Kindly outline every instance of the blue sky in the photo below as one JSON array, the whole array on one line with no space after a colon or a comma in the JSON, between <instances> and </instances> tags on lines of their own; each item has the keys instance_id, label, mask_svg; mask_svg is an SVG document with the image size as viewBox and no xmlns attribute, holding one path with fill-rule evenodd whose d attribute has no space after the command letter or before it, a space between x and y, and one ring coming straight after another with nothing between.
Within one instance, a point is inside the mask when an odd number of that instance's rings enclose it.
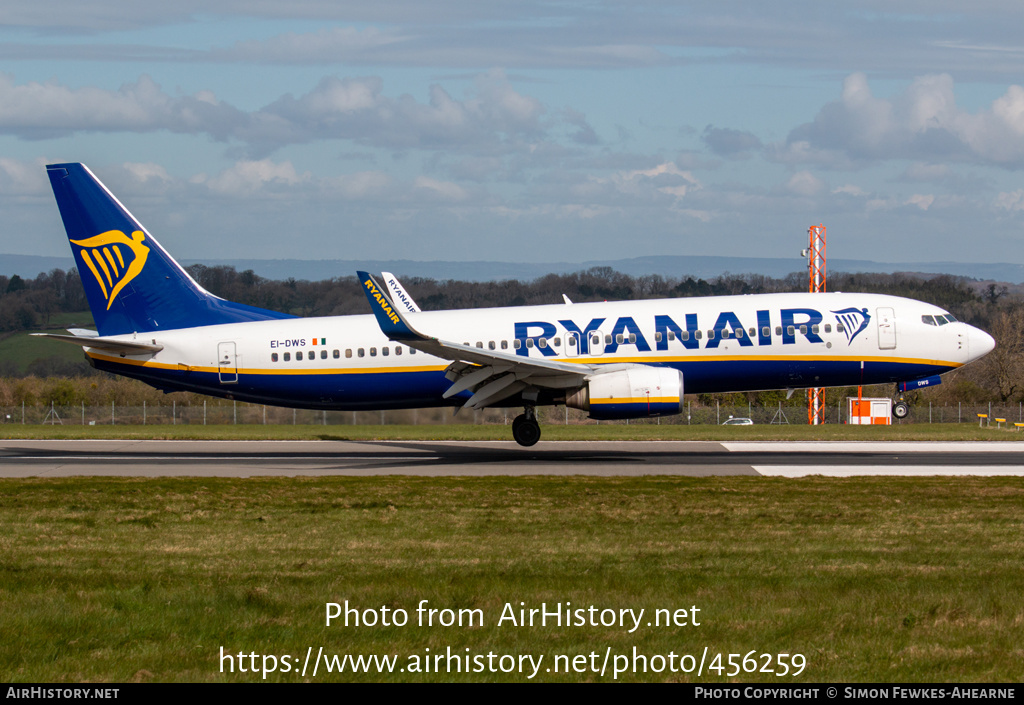
<instances>
[{"instance_id":1,"label":"blue sky","mask_svg":"<svg viewBox=\"0 0 1024 705\"><path fill-rule=\"evenodd\" d=\"M13 0L0 7L0 253L66 255L67 247L42 166L48 162L85 161L175 256L185 259L253 258L580 261L658 255L798 256L810 224L826 223L832 258L914 261L1024 262L1020 233L1024 211L1024 45L1019 38L1024 6L1014 2L872 1L839 3L730 1L514 2L179 1L172 6L108 0Z\"/></svg>"}]
</instances>

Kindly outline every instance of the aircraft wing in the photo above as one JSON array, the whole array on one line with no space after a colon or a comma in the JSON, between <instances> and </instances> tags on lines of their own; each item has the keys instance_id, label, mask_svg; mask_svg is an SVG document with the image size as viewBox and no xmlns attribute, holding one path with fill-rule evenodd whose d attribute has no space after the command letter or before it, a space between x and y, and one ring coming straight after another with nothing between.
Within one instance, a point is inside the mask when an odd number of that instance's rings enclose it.
<instances>
[{"instance_id":1,"label":"aircraft wing","mask_svg":"<svg viewBox=\"0 0 1024 705\"><path fill-rule=\"evenodd\" d=\"M357 272L358 276L382 331L388 338L434 356L453 361L446 371L446 377L454 383L443 396L447 398L471 389L474 393L464 406L477 409L492 405L531 387L566 389L581 386L587 377L598 369L587 364L576 364L525 357L442 340L422 333L411 324L402 310L394 305L386 291L367 272Z\"/></svg>"},{"instance_id":2,"label":"aircraft wing","mask_svg":"<svg viewBox=\"0 0 1024 705\"><path fill-rule=\"evenodd\" d=\"M162 345L138 342L93 335L83 335L75 334L71 335L40 333L33 333L32 336L43 337L78 345L84 348L90 348L123 355L135 355L156 353L163 349Z\"/></svg>"}]
</instances>

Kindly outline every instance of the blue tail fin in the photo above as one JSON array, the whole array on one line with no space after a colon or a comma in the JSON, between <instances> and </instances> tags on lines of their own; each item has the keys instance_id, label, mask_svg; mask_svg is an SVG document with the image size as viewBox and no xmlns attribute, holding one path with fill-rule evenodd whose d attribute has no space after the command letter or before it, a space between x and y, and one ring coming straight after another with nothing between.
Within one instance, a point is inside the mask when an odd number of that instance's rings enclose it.
<instances>
[{"instance_id":1,"label":"blue tail fin","mask_svg":"<svg viewBox=\"0 0 1024 705\"><path fill-rule=\"evenodd\" d=\"M292 316L225 301L201 288L82 163L47 165L47 171L98 331L102 336L176 329L217 324L288 318Z\"/></svg>"}]
</instances>

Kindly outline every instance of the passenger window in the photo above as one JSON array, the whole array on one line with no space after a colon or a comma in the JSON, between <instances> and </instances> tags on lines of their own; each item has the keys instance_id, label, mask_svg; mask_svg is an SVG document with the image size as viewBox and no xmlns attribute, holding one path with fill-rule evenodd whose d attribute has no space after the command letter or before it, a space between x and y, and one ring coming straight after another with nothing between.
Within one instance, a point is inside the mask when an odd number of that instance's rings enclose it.
<instances>
[{"instance_id":1,"label":"passenger window","mask_svg":"<svg viewBox=\"0 0 1024 705\"><path fill-rule=\"evenodd\" d=\"M553 339L553 343L555 347L560 347L560 343L561 341L560 337L556 337Z\"/></svg>"},{"instance_id":2,"label":"passenger window","mask_svg":"<svg viewBox=\"0 0 1024 705\"><path fill-rule=\"evenodd\" d=\"M351 358L352 356L352 349L346 349L345 353L345 357L347 358Z\"/></svg>"},{"instance_id":3,"label":"passenger window","mask_svg":"<svg viewBox=\"0 0 1024 705\"><path fill-rule=\"evenodd\" d=\"M278 353L272 353L271 358L273 363L274 362L278 362Z\"/></svg>"},{"instance_id":4,"label":"passenger window","mask_svg":"<svg viewBox=\"0 0 1024 705\"><path fill-rule=\"evenodd\" d=\"M476 346L479 349L483 349L483 344L481 341L477 341Z\"/></svg>"},{"instance_id":5,"label":"passenger window","mask_svg":"<svg viewBox=\"0 0 1024 705\"><path fill-rule=\"evenodd\" d=\"M791 325L787 327L787 334L791 337L795 335L795 327Z\"/></svg>"},{"instance_id":6,"label":"passenger window","mask_svg":"<svg viewBox=\"0 0 1024 705\"><path fill-rule=\"evenodd\" d=\"M762 336L766 338L770 338L771 336L771 331L770 327L766 326L765 326L763 327L762 328Z\"/></svg>"},{"instance_id":7,"label":"passenger window","mask_svg":"<svg viewBox=\"0 0 1024 705\"><path fill-rule=\"evenodd\" d=\"M327 350L322 350L320 354L320 358L322 359L326 359L328 358L328 354Z\"/></svg>"},{"instance_id":8,"label":"passenger window","mask_svg":"<svg viewBox=\"0 0 1024 705\"><path fill-rule=\"evenodd\" d=\"M714 329L709 329L707 333L708 340L714 340L716 336L716 333Z\"/></svg>"},{"instance_id":9,"label":"passenger window","mask_svg":"<svg viewBox=\"0 0 1024 705\"><path fill-rule=\"evenodd\" d=\"M748 331L748 335L751 339L752 338L756 336L756 329L755 327L751 327Z\"/></svg>"},{"instance_id":10,"label":"passenger window","mask_svg":"<svg viewBox=\"0 0 1024 705\"><path fill-rule=\"evenodd\" d=\"M668 335L668 340L670 341L674 341L675 339L675 333L669 330ZM682 335L688 335L685 331Z\"/></svg>"},{"instance_id":11,"label":"passenger window","mask_svg":"<svg viewBox=\"0 0 1024 705\"><path fill-rule=\"evenodd\" d=\"M504 340L503 339L500 343L500 346L503 351L504 350L508 348L508 341Z\"/></svg>"},{"instance_id":12,"label":"passenger window","mask_svg":"<svg viewBox=\"0 0 1024 705\"><path fill-rule=\"evenodd\" d=\"M841 323L837 323L836 328L837 333L842 333L846 332L844 327Z\"/></svg>"},{"instance_id":13,"label":"passenger window","mask_svg":"<svg viewBox=\"0 0 1024 705\"><path fill-rule=\"evenodd\" d=\"M806 335L808 331L807 326L808 325L804 324L800 326L800 332L802 335Z\"/></svg>"},{"instance_id":14,"label":"passenger window","mask_svg":"<svg viewBox=\"0 0 1024 705\"><path fill-rule=\"evenodd\" d=\"M522 347L522 343L521 339L514 339L513 342L513 348L517 350L521 348Z\"/></svg>"},{"instance_id":15,"label":"passenger window","mask_svg":"<svg viewBox=\"0 0 1024 705\"><path fill-rule=\"evenodd\" d=\"M375 357L377 354L377 350L374 346L369 349L369 353L371 357Z\"/></svg>"},{"instance_id":16,"label":"passenger window","mask_svg":"<svg viewBox=\"0 0 1024 705\"><path fill-rule=\"evenodd\" d=\"M296 360L299 361L303 360L303 352L299 350L296 354Z\"/></svg>"},{"instance_id":17,"label":"passenger window","mask_svg":"<svg viewBox=\"0 0 1024 705\"><path fill-rule=\"evenodd\" d=\"M735 331L735 337L738 338L744 338L745 334L745 333L744 329L738 327Z\"/></svg>"},{"instance_id":18,"label":"passenger window","mask_svg":"<svg viewBox=\"0 0 1024 705\"><path fill-rule=\"evenodd\" d=\"M781 336L782 334L782 328L781 326L777 326L775 330L775 335L777 336Z\"/></svg>"},{"instance_id":19,"label":"passenger window","mask_svg":"<svg viewBox=\"0 0 1024 705\"><path fill-rule=\"evenodd\" d=\"M655 335L655 342L662 342L662 333L660 332L656 332Z\"/></svg>"},{"instance_id":20,"label":"passenger window","mask_svg":"<svg viewBox=\"0 0 1024 705\"><path fill-rule=\"evenodd\" d=\"M339 359L340 357L340 350L336 349L334 349L332 355L334 360L335 359Z\"/></svg>"},{"instance_id":21,"label":"passenger window","mask_svg":"<svg viewBox=\"0 0 1024 705\"><path fill-rule=\"evenodd\" d=\"M592 344L596 345L600 343L600 336L596 335L595 335L593 336L592 337Z\"/></svg>"},{"instance_id":22,"label":"passenger window","mask_svg":"<svg viewBox=\"0 0 1024 705\"><path fill-rule=\"evenodd\" d=\"M417 350L414 348L410 348L409 354L412 355L416 354Z\"/></svg>"},{"instance_id":23,"label":"passenger window","mask_svg":"<svg viewBox=\"0 0 1024 705\"><path fill-rule=\"evenodd\" d=\"M402 347L400 346L396 346L395 353L395 354L399 356L403 354L402 351Z\"/></svg>"},{"instance_id":24,"label":"passenger window","mask_svg":"<svg viewBox=\"0 0 1024 705\"><path fill-rule=\"evenodd\" d=\"M819 326L817 325L812 325L811 330L812 334L818 334L819 332Z\"/></svg>"},{"instance_id":25,"label":"passenger window","mask_svg":"<svg viewBox=\"0 0 1024 705\"><path fill-rule=\"evenodd\" d=\"M363 348L359 348L358 351L358 357L362 358L365 357L365 351Z\"/></svg>"},{"instance_id":26,"label":"passenger window","mask_svg":"<svg viewBox=\"0 0 1024 705\"><path fill-rule=\"evenodd\" d=\"M494 341L489 341L488 344L488 348L491 350L495 350L496 346Z\"/></svg>"},{"instance_id":27,"label":"passenger window","mask_svg":"<svg viewBox=\"0 0 1024 705\"><path fill-rule=\"evenodd\" d=\"M681 332L680 336L680 340L684 341L684 342L689 340L689 335L690 335L688 330L686 330ZM670 333L670 341L675 333Z\"/></svg>"},{"instance_id":28,"label":"passenger window","mask_svg":"<svg viewBox=\"0 0 1024 705\"><path fill-rule=\"evenodd\" d=\"M723 329L721 332L721 337L724 339L728 339L730 336L730 331L727 329Z\"/></svg>"},{"instance_id":29,"label":"passenger window","mask_svg":"<svg viewBox=\"0 0 1024 705\"><path fill-rule=\"evenodd\" d=\"M389 347L385 346L382 350L382 355L385 356L389 356Z\"/></svg>"},{"instance_id":30,"label":"passenger window","mask_svg":"<svg viewBox=\"0 0 1024 705\"><path fill-rule=\"evenodd\" d=\"M824 332L827 334L832 332L831 329L831 324L825 324L824 328Z\"/></svg>"},{"instance_id":31,"label":"passenger window","mask_svg":"<svg viewBox=\"0 0 1024 705\"><path fill-rule=\"evenodd\" d=\"M531 338L527 338L526 341L526 346L528 349L534 347L534 340Z\"/></svg>"},{"instance_id":32,"label":"passenger window","mask_svg":"<svg viewBox=\"0 0 1024 705\"><path fill-rule=\"evenodd\" d=\"M606 334L605 337L605 343L606 345L610 345L612 341L611 336L610 334Z\"/></svg>"},{"instance_id":33,"label":"passenger window","mask_svg":"<svg viewBox=\"0 0 1024 705\"><path fill-rule=\"evenodd\" d=\"M702 331L698 330L694 332L695 339L697 340L701 340L702 338Z\"/></svg>"},{"instance_id":34,"label":"passenger window","mask_svg":"<svg viewBox=\"0 0 1024 705\"><path fill-rule=\"evenodd\" d=\"M622 344L623 342L623 338L622 334L616 334L615 338L616 342L616 344Z\"/></svg>"},{"instance_id":35,"label":"passenger window","mask_svg":"<svg viewBox=\"0 0 1024 705\"><path fill-rule=\"evenodd\" d=\"M632 345L636 343L636 335L634 334L630 334L629 337L629 341Z\"/></svg>"},{"instance_id":36,"label":"passenger window","mask_svg":"<svg viewBox=\"0 0 1024 705\"><path fill-rule=\"evenodd\" d=\"M547 340L542 337L538 339L538 346L541 348L547 348Z\"/></svg>"},{"instance_id":37,"label":"passenger window","mask_svg":"<svg viewBox=\"0 0 1024 705\"><path fill-rule=\"evenodd\" d=\"M290 361L291 354L289 352L285 352L283 355L283 361L287 362Z\"/></svg>"}]
</instances>

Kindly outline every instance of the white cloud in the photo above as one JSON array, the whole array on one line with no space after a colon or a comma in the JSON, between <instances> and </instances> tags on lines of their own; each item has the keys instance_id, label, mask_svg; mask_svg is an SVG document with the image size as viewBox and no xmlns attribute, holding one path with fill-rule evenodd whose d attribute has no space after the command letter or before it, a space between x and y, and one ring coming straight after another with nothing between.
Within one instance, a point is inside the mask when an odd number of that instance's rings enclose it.
<instances>
[{"instance_id":1,"label":"white cloud","mask_svg":"<svg viewBox=\"0 0 1024 705\"><path fill-rule=\"evenodd\" d=\"M1012 212L1020 211L1024 211L1024 189L1019 189L1012 192L1000 192L995 199L994 204L995 208Z\"/></svg>"},{"instance_id":2,"label":"white cloud","mask_svg":"<svg viewBox=\"0 0 1024 705\"><path fill-rule=\"evenodd\" d=\"M905 203L905 205L911 205L916 206L926 212L936 200L934 195L928 194L913 194Z\"/></svg>"},{"instance_id":3,"label":"white cloud","mask_svg":"<svg viewBox=\"0 0 1024 705\"><path fill-rule=\"evenodd\" d=\"M164 92L150 77L143 75L134 83L124 84L116 92L92 87L71 89L54 82L17 85L12 74L0 74L0 132L16 135L24 139L44 139L82 132L145 132L164 130L181 133L205 133L222 140L242 121L243 114L238 110L216 100L206 91L201 97L187 96L173 98Z\"/></svg>"},{"instance_id":4,"label":"white cloud","mask_svg":"<svg viewBox=\"0 0 1024 705\"><path fill-rule=\"evenodd\" d=\"M450 201L465 201L468 197L467 192L461 187L451 182L444 182L422 176L416 178L414 183L415 188L424 190L433 194L443 200Z\"/></svg>"},{"instance_id":5,"label":"white cloud","mask_svg":"<svg viewBox=\"0 0 1024 705\"><path fill-rule=\"evenodd\" d=\"M812 122L793 129L784 145L775 145L773 153L776 159L792 163L816 163L841 165L843 160L862 163L894 159L911 159L928 162L953 160L993 165L1014 169L1024 168L1024 88L1013 85L987 109L971 114L956 105L953 78L945 74L919 77L901 94L890 100L875 97L870 90L866 76L858 73L846 77L840 100L825 105Z\"/></svg>"},{"instance_id":6,"label":"white cloud","mask_svg":"<svg viewBox=\"0 0 1024 705\"><path fill-rule=\"evenodd\" d=\"M843 194L856 197L865 197L869 193L858 186L852 184L848 184L831 190L833 194Z\"/></svg>"},{"instance_id":7,"label":"white cloud","mask_svg":"<svg viewBox=\"0 0 1024 705\"><path fill-rule=\"evenodd\" d=\"M823 182L808 171L803 171L795 173L787 182L786 189L790 192L799 196L814 196L821 192L825 187Z\"/></svg>"},{"instance_id":8,"label":"white cloud","mask_svg":"<svg viewBox=\"0 0 1024 705\"><path fill-rule=\"evenodd\" d=\"M144 183L153 179L169 183L172 179L164 167L154 163L126 163L121 166L139 182Z\"/></svg>"},{"instance_id":9,"label":"white cloud","mask_svg":"<svg viewBox=\"0 0 1024 705\"><path fill-rule=\"evenodd\" d=\"M30 195L36 196L50 193L50 186L45 167L47 161L41 158L25 161L0 157L0 194L21 196Z\"/></svg>"},{"instance_id":10,"label":"white cloud","mask_svg":"<svg viewBox=\"0 0 1024 705\"><path fill-rule=\"evenodd\" d=\"M265 195L280 187L294 186L312 180L309 173L299 175L290 162L275 163L269 160L241 161L211 178L200 176L193 179L193 183L203 183L211 190L220 195L236 197L250 196L257 193Z\"/></svg>"}]
</instances>

